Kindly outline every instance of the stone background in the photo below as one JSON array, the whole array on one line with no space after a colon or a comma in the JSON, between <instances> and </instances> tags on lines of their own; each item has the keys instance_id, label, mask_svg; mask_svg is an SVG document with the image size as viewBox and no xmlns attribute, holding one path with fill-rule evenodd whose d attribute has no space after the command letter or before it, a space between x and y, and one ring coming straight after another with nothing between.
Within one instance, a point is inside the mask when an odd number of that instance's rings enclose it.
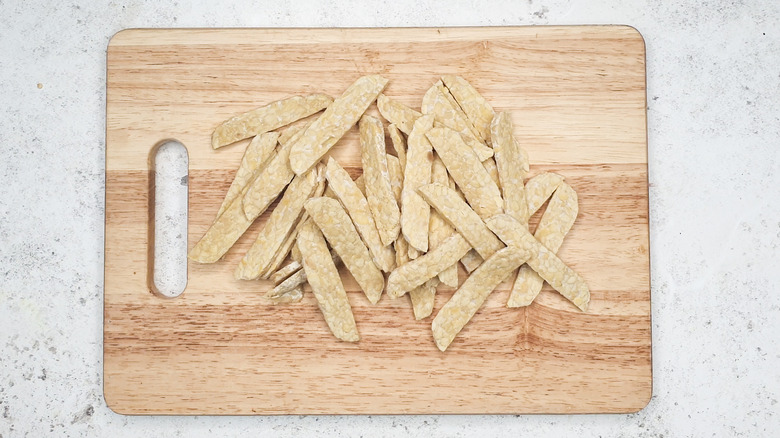
<instances>
[{"instance_id":1,"label":"stone background","mask_svg":"<svg viewBox=\"0 0 780 438\"><path fill-rule=\"evenodd\" d=\"M555 0L421 2L408 0L390 2L318 0L292 2L206 1L44 1L0 0L0 437L33 436L375 436L465 436L512 435L599 437L692 436L777 436L780 432L780 293L780 2L736 0L683 1L629 0L623 2ZM102 294L104 195L105 53L110 36L125 27L265 27L527 25L538 24L631 24L643 32L647 45L653 320L654 396L646 409L632 415L499 416L126 417L111 413L102 399Z\"/></svg>"}]
</instances>

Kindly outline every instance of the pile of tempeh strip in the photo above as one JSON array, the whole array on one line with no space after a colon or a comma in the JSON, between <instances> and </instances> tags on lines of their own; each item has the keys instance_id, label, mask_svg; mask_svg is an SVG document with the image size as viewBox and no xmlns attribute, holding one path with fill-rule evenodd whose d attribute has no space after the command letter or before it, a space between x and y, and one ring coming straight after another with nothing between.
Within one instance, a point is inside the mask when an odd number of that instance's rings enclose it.
<instances>
[{"instance_id":1,"label":"pile of tempeh strip","mask_svg":"<svg viewBox=\"0 0 780 438\"><path fill-rule=\"evenodd\" d=\"M444 351L500 282L517 272L507 305L512 308L530 305L546 282L584 312L591 298L586 282L555 255L578 215L577 195L559 174L543 173L526 180L530 165L526 152L514 138L510 114L495 111L470 83L458 76L444 76L423 95L420 112L381 94L389 81L378 75L360 76L337 100L321 94L286 98L229 119L216 128L211 139L215 149L252 137L235 177L211 227L188 254L194 262L216 263L281 193L281 199L234 273L239 280L270 279L276 286L265 296L274 303L292 303L302 299L304 283L308 283L334 336L346 342L360 339L337 265L343 262L371 303L378 303L384 290L393 299L409 293L416 319L431 316L438 283L458 289L431 322L436 347ZM327 153L355 123L359 125L362 174L356 181ZM364 113L374 101L384 120L396 155L387 154L383 121ZM533 235L528 228L529 217L550 200ZM470 275L458 285L458 262Z\"/></svg>"}]
</instances>

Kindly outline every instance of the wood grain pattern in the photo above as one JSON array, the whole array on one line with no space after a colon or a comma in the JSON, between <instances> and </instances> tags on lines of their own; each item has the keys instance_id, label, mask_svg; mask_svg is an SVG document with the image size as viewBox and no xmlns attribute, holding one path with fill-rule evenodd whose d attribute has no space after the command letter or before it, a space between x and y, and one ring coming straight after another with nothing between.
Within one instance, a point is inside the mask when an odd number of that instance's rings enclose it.
<instances>
[{"instance_id":1,"label":"wood grain pattern","mask_svg":"<svg viewBox=\"0 0 780 438\"><path fill-rule=\"evenodd\" d=\"M633 28L618 26L369 29L129 30L117 34L109 44L107 61L106 204L104 344L104 392L109 407L123 414L298 414L559 413L630 412L644 408L652 393L645 75L645 43ZM163 299L149 288L149 154L156 143L175 137L189 150L189 249L200 238L213 219L237 167L246 142L213 151L209 139L215 126L230 116L293 94L321 92L336 96L359 75L378 72L391 80L385 94L418 109L425 90L443 73L466 76L498 111L511 111L516 136L531 156L531 175L548 170L563 174L580 197L580 214L558 255L588 281L592 295L589 313L582 313L546 286L533 305L524 309L505 308L510 282L502 283L444 354L435 349L429 319L415 322L408 299L382 300L372 307L349 274L341 270L362 339L358 344L339 342L331 335L310 292L291 306L271 306L260 297L272 285L263 281L234 281L232 271L253 241L268 211L217 265L188 264L188 286L180 298ZM361 173L356 127L330 153L354 175ZM436 298L434 316L453 292L442 286Z\"/></svg>"}]
</instances>

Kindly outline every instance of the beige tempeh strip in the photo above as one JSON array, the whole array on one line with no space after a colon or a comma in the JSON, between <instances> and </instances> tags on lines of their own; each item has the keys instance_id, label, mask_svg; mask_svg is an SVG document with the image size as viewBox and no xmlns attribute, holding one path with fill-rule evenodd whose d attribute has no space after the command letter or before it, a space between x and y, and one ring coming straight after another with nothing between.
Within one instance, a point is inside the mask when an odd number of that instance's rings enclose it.
<instances>
[{"instance_id":1,"label":"beige tempeh strip","mask_svg":"<svg viewBox=\"0 0 780 438\"><path fill-rule=\"evenodd\" d=\"M471 249L467 254L462 257L460 261L468 274L469 274L479 267L485 260L475 251L477 250Z\"/></svg>"},{"instance_id":2,"label":"beige tempeh strip","mask_svg":"<svg viewBox=\"0 0 780 438\"><path fill-rule=\"evenodd\" d=\"M529 256L529 251L525 248L510 246L497 252L489 258L466 279L463 284L437 314L432 323L433 336L437 347L444 352L457 335L482 305L488 296L509 274L520 266Z\"/></svg>"},{"instance_id":3,"label":"beige tempeh strip","mask_svg":"<svg viewBox=\"0 0 780 438\"><path fill-rule=\"evenodd\" d=\"M455 233L447 239L438 247L425 254L398 267L388 277L386 289L388 296L392 298L397 298L434 277L461 258L472 247L459 233Z\"/></svg>"},{"instance_id":4,"label":"beige tempeh strip","mask_svg":"<svg viewBox=\"0 0 780 438\"><path fill-rule=\"evenodd\" d=\"M384 130L381 122L376 118L365 114L360 120L359 124L361 159L366 190L366 198L375 221L383 246L391 245L400 232L400 209L395 199L388 166Z\"/></svg>"},{"instance_id":5,"label":"beige tempeh strip","mask_svg":"<svg viewBox=\"0 0 780 438\"><path fill-rule=\"evenodd\" d=\"M401 166L402 170L406 168L407 148L406 141L395 124L389 124L388 127L388 131L392 141L393 148L396 152L397 157Z\"/></svg>"},{"instance_id":6,"label":"beige tempeh strip","mask_svg":"<svg viewBox=\"0 0 780 438\"><path fill-rule=\"evenodd\" d=\"M556 290L582 310L586 312L590 298L590 294L587 284L583 278L569 267L552 252L534 238L523 225L510 215L502 214L488 219L486 223L503 241L512 246L531 247L531 256L527 261L528 265L535 271Z\"/></svg>"},{"instance_id":7,"label":"beige tempeh strip","mask_svg":"<svg viewBox=\"0 0 780 438\"><path fill-rule=\"evenodd\" d=\"M558 174L545 172L530 178L525 185L526 199L529 216L531 216L541 207L564 180L562 176Z\"/></svg>"},{"instance_id":8,"label":"beige tempeh strip","mask_svg":"<svg viewBox=\"0 0 780 438\"><path fill-rule=\"evenodd\" d=\"M524 157L518 143L514 140L513 129L509 113L501 112L496 115L491 124L491 135L493 147L495 151L495 162L501 186L505 212L511 215L524 225L528 225L529 214L524 187L525 171Z\"/></svg>"},{"instance_id":9,"label":"beige tempeh strip","mask_svg":"<svg viewBox=\"0 0 780 438\"><path fill-rule=\"evenodd\" d=\"M384 277L381 271L374 263L366 247L345 210L337 200L326 197L311 198L306 202L305 207L311 218L321 231L330 245L339 256L367 297L372 304L376 304L380 299L384 286Z\"/></svg>"},{"instance_id":10,"label":"beige tempeh strip","mask_svg":"<svg viewBox=\"0 0 780 438\"><path fill-rule=\"evenodd\" d=\"M267 279L276 271L287 256L295 248L294 243L300 229L308 218L308 214L304 211L292 231L287 237L282 245L277 252L272 261L265 270L260 273L260 279ZM326 186L325 175L325 164L319 163L316 168L318 181L317 186L310 197L317 197L322 196Z\"/></svg>"},{"instance_id":11,"label":"beige tempeh strip","mask_svg":"<svg viewBox=\"0 0 780 438\"><path fill-rule=\"evenodd\" d=\"M497 185L491 178L474 152L463 142L458 133L446 128L433 128L427 132L426 136L446 166L447 170L463 193L471 206L482 219L503 213L503 200Z\"/></svg>"},{"instance_id":12,"label":"beige tempeh strip","mask_svg":"<svg viewBox=\"0 0 780 438\"><path fill-rule=\"evenodd\" d=\"M237 197L227 208L212 224L205 233L188 254L188 258L196 262L203 263L213 263L219 260L248 228L255 219L249 219L244 215L241 198ZM248 185L243 191L244 195L248 189ZM255 175L255 180L257 179L259 175Z\"/></svg>"},{"instance_id":13,"label":"beige tempeh strip","mask_svg":"<svg viewBox=\"0 0 780 438\"><path fill-rule=\"evenodd\" d=\"M395 264L395 256L392 246L383 246L367 202L363 194L349 175L334 159L330 157L326 169L326 176L330 189L348 213L357 230L368 248L376 265L384 272L390 272Z\"/></svg>"},{"instance_id":14,"label":"beige tempeh strip","mask_svg":"<svg viewBox=\"0 0 780 438\"><path fill-rule=\"evenodd\" d=\"M430 279L423 284L409 291L410 302L411 300L414 315L416 320L420 320L426 318L432 314L433 309L435 302L436 288L439 282L439 281L436 277Z\"/></svg>"},{"instance_id":15,"label":"beige tempeh strip","mask_svg":"<svg viewBox=\"0 0 780 438\"><path fill-rule=\"evenodd\" d=\"M275 132L269 132L255 136L247 147L235 176L218 212L217 217L222 214L235 199L239 197L254 176L259 173L268 160L273 154L276 147L279 134Z\"/></svg>"},{"instance_id":16,"label":"beige tempeh strip","mask_svg":"<svg viewBox=\"0 0 780 438\"><path fill-rule=\"evenodd\" d=\"M239 263L235 271L235 279L252 280L257 278L266 271L269 265L289 234L294 229L296 222L302 213L304 204L317 187L317 170L313 169L305 175L295 177L287 188L278 205L272 212L263 228L259 233L255 241Z\"/></svg>"},{"instance_id":17,"label":"beige tempeh strip","mask_svg":"<svg viewBox=\"0 0 780 438\"><path fill-rule=\"evenodd\" d=\"M458 104L440 80L425 93L422 102L421 109L423 114L429 114L434 115L437 127L446 127L458 132L461 136L463 141L472 148L481 161L493 156L493 150L485 145L479 138L479 135Z\"/></svg>"},{"instance_id":18,"label":"beige tempeh strip","mask_svg":"<svg viewBox=\"0 0 780 438\"><path fill-rule=\"evenodd\" d=\"M290 304L298 302L302 300L303 296L303 286L302 284L293 288L282 293L277 293L273 294L269 293L263 297L269 300L273 305L286 304Z\"/></svg>"},{"instance_id":19,"label":"beige tempeh strip","mask_svg":"<svg viewBox=\"0 0 780 438\"><path fill-rule=\"evenodd\" d=\"M438 212L434 210L431 213L429 235L429 248L434 248L441 244L444 240L455 232L451 225L444 220ZM440 158L435 156L432 166L432 182L447 185L449 180L446 169ZM457 262L451 266L440 273L438 277L440 281L449 287L458 288L458 279Z\"/></svg>"},{"instance_id":20,"label":"beige tempeh strip","mask_svg":"<svg viewBox=\"0 0 780 438\"><path fill-rule=\"evenodd\" d=\"M385 119L407 135L411 133L414 123L422 114L415 110L390 98L383 94L380 94L377 99L377 106L380 113Z\"/></svg>"},{"instance_id":21,"label":"beige tempeh strip","mask_svg":"<svg viewBox=\"0 0 780 438\"><path fill-rule=\"evenodd\" d=\"M368 107L377 97L387 84L388 80L378 75L367 75L359 78L345 90L343 94L332 102L312 125L308 127L301 138L293 144L289 158L289 164L293 172L299 175L304 173L318 162L359 119Z\"/></svg>"},{"instance_id":22,"label":"beige tempeh strip","mask_svg":"<svg viewBox=\"0 0 780 438\"><path fill-rule=\"evenodd\" d=\"M306 283L307 278L302 265L302 261L297 261L293 260L291 263L285 266L286 270L291 271L290 275L286 278L282 280L272 289L264 296L271 299L275 296L279 296L288 292ZM336 252L331 250L330 255L335 266L338 266L342 263ZM302 223L305 225L308 219ZM293 247L297 249L297 245Z\"/></svg>"},{"instance_id":23,"label":"beige tempeh strip","mask_svg":"<svg viewBox=\"0 0 780 438\"><path fill-rule=\"evenodd\" d=\"M490 131L490 125L494 115L494 111L491 106L487 101L470 83L460 76L448 75L443 75L442 81L468 118L483 141L489 145L491 144Z\"/></svg>"},{"instance_id":24,"label":"beige tempeh strip","mask_svg":"<svg viewBox=\"0 0 780 438\"><path fill-rule=\"evenodd\" d=\"M212 147L216 149L231 144L240 140L258 135L281 127L320 111L332 103L333 98L322 94L312 94L304 96L295 96L277 101L256 109L233 117L225 121L216 128L212 135Z\"/></svg>"},{"instance_id":25,"label":"beige tempeh strip","mask_svg":"<svg viewBox=\"0 0 780 438\"><path fill-rule=\"evenodd\" d=\"M535 231L534 236L538 241L553 253L557 253L566 235L573 225L578 213L578 198L576 193L567 183L562 183L555 192ZM531 304L542 289L543 279L532 269L527 265L523 265L516 278L507 305L509 307L523 307Z\"/></svg>"},{"instance_id":26,"label":"beige tempeh strip","mask_svg":"<svg viewBox=\"0 0 780 438\"><path fill-rule=\"evenodd\" d=\"M337 269L331 258L324 237L312 220L308 220L300 231L296 243L302 256L304 271L325 320L334 336L344 341L355 342L359 340L359 336L349 301Z\"/></svg>"},{"instance_id":27,"label":"beige tempeh strip","mask_svg":"<svg viewBox=\"0 0 780 438\"><path fill-rule=\"evenodd\" d=\"M403 186L403 171L399 159L395 156L386 153L387 166L394 198L394 201L397 207L400 206L401 195Z\"/></svg>"},{"instance_id":28,"label":"beige tempeh strip","mask_svg":"<svg viewBox=\"0 0 780 438\"><path fill-rule=\"evenodd\" d=\"M261 173L248 187L246 194L242 197L241 201L244 213L247 218L252 219L259 217L284 188L293 178L294 174L289 167L288 160L291 142L277 149L277 152L270 160Z\"/></svg>"},{"instance_id":29,"label":"beige tempeh strip","mask_svg":"<svg viewBox=\"0 0 780 438\"><path fill-rule=\"evenodd\" d=\"M428 251L428 235L430 215L430 209L428 205L419 195L416 191L420 186L431 183L432 147L425 134L432 126L433 116L423 116L416 121L408 140L408 147L406 165L404 171L404 185L402 189L401 216L401 226L402 234L406 239L410 247L422 252Z\"/></svg>"},{"instance_id":30,"label":"beige tempeh strip","mask_svg":"<svg viewBox=\"0 0 780 438\"><path fill-rule=\"evenodd\" d=\"M500 240L492 233L480 218L452 189L440 184L430 184L420 188L418 191L425 200L470 243L482 258L486 259L494 253L504 247Z\"/></svg>"}]
</instances>

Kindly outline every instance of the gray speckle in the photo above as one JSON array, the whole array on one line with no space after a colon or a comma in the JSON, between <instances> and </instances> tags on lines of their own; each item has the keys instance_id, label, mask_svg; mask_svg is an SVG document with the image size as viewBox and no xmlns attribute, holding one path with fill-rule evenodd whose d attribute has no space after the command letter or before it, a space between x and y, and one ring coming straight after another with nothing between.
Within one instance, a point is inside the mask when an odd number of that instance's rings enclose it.
<instances>
[{"instance_id":1,"label":"gray speckle","mask_svg":"<svg viewBox=\"0 0 780 438\"><path fill-rule=\"evenodd\" d=\"M74 424L87 421L93 416L94 412L94 406L90 405L79 414L75 416L71 422L71 424Z\"/></svg>"},{"instance_id":2,"label":"gray speckle","mask_svg":"<svg viewBox=\"0 0 780 438\"><path fill-rule=\"evenodd\" d=\"M547 14L549 11L548 7L544 6L541 9L533 13L534 14L532 15L541 20L543 20L546 18Z\"/></svg>"}]
</instances>

